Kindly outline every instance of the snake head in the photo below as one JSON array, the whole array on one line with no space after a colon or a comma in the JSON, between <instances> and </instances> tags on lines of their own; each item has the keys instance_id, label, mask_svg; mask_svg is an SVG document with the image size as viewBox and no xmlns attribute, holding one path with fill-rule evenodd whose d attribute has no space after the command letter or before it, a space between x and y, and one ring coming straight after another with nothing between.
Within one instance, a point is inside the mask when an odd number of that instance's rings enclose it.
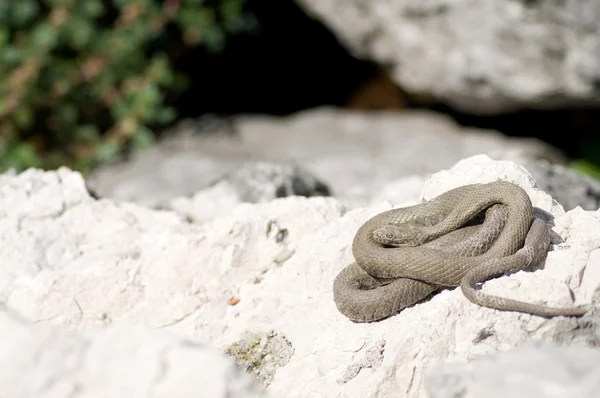
<instances>
[{"instance_id":1,"label":"snake head","mask_svg":"<svg viewBox=\"0 0 600 398\"><path fill-rule=\"evenodd\" d=\"M409 223L405 223L398 225L388 225L378 228L373 231L373 239L380 244L388 246L398 247L401 246L412 246L416 245L415 238L415 228Z\"/></svg>"},{"instance_id":2,"label":"snake head","mask_svg":"<svg viewBox=\"0 0 600 398\"><path fill-rule=\"evenodd\" d=\"M375 241L381 244L385 244L388 245L392 243L393 241L394 236L393 232L389 231L388 232L388 227L383 227L377 229L373 231L373 237Z\"/></svg>"}]
</instances>

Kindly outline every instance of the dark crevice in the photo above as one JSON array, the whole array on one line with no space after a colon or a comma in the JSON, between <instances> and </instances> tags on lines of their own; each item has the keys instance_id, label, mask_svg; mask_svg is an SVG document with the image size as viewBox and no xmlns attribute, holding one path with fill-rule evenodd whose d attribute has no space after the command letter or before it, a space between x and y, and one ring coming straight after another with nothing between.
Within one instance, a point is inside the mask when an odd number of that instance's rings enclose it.
<instances>
[{"instance_id":1,"label":"dark crevice","mask_svg":"<svg viewBox=\"0 0 600 398\"><path fill-rule=\"evenodd\" d=\"M211 56L200 50L191 52L180 59L176 67L192 77L190 90L180 98L177 105L182 117L198 115L204 113L231 114L244 113L266 113L276 115L284 115L325 104L341 106L363 80L375 74L375 67L369 63L355 59L337 42L335 37L320 23L307 17L293 1L281 1L251 0L248 8L258 19L260 27L257 33L230 37L225 51L217 56Z\"/></svg>"}]
</instances>

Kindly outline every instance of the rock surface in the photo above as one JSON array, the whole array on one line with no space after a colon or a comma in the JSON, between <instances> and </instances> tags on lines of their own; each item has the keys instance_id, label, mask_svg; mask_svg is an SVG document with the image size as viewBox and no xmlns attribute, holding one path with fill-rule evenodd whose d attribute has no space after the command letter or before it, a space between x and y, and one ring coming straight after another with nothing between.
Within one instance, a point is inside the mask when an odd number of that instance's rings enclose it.
<instances>
[{"instance_id":1,"label":"rock surface","mask_svg":"<svg viewBox=\"0 0 600 398\"><path fill-rule=\"evenodd\" d=\"M531 163L527 163L528 170L544 190L560 202L563 207L568 210L573 209L579 206L587 210L595 210L600 208L600 182L561 165L554 164L544 161L539 161Z\"/></svg>"},{"instance_id":2,"label":"rock surface","mask_svg":"<svg viewBox=\"0 0 600 398\"><path fill-rule=\"evenodd\" d=\"M195 377L206 376L219 397L225 384L240 386L230 396L252 396L243 375L230 371L235 361L253 374L269 396L302 397L428 397L428 381L423 377L430 368L446 361L467 361L532 342L553 342L562 346L597 347L600 337L597 304L582 318L556 318L549 320L528 315L481 308L468 301L458 289L446 290L378 324L354 324L337 311L332 298L332 281L340 270L352 261L351 242L358 227L370 217L393 206L383 199L402 195L402 185L408 188L399 207L427 199L455 186L501 178L520 184L530 195L535 206L546 213L553 232L553 246L541 270L518 273L486 282L483 291L531 302L560 306L597 303L600 278L600 212L576 208L567 212L545 192L539 190L526 169L511 162L495 161L481 154L461 161L449 170L440 171L429 178L407 177L375 193L379 200L368 207L349 210L337 198L292 196L261 203L236 204L230 212L199 223L190 223L172 211L152 210L136 204L107 199L95 200L88 195L80 175L63 168L55 172L27 171L19 175L0 175L0 298L5 305L27 321L19 322L0 318L5 339L0 345L3 358L10 358L0 370L0 378L14 378L14 389L7 396L25 397L17 388L45 385L65 368L64 380L79 382L81 373L90 378L88 396L99 396L130 397L134 388L146 388L146 395L183 396L199 385ZM166 353L170 351L168 380L152 385ZM77 352L92 350L80 361L68 362L65 345ZM44 397L65 396L58 386ZM135 378L121 378L133 366L136 370ZM208 361L211 373L196 375ZM32 361L47 352L52 361ZM221 362L221 353L229 351L230 361ZM181 341L213 347L219 353Z\"/></svg>"},{"instance_id":3,"label":"rock surface","mask_svg":"<svg viewBox=\"0 0 600 398\"><path fill-rule=\"evenodd\" d=\"M149 329L138 325L116 325L104 331L87 331L80 333L28 322L4 306L0 306L0 328L2 335L0 342L0 354L3 359L0 365L0 382L2 386L2 398L23 398L27 397L46 398L76 397L97 398L111 397L118 398L134 397L193 398L200 396L208 398L257 398L265 396L249 375L243 373L222 353L211 347L176 337L168 333Z\"/></svg>"},{"instance_id":4,"label":"rock surface","mask_svg":"<svg viewBox=\"0 0 600 398\"><path fill-rule=\"evenodd\" d=\"M351 207L367 205L391 181L402 177L427 176L443 168L449 167L462 158L482 153L499 160L511 160L528 167L541 159L554 163L566 163L565 159L558 150L536 139L508 138L495 131L461 128L448 118L428 112L352 112L330 108L319 108L283 118L259 116L241 116L234 119L235 132L231 132L218 124L211 134L195 126L208 124L185 122L173 129L173 136L148 151L138 153L127 163L103 167L88 178L88 185L101 197L130 201L157 208L172 209L204 219L200 209L195 209L189 198L226 173L235 173L249 162L270 162L274 170L300 165L305 172L297 173L311 192L318 191L317 181L325 184L332 195ZM216 186L210 191L203 191L200 195L219 195L227 198L218 211L225 212L244 199L237 192L247 189L234 184ZM552 191L558 201L582 206L591 204L586 194L583 198L572 196L573 190L556 189ZM546 173L541 171L535 176L542 189L546 189ZM267 184L262 187L263 192L274 191L275 183L270 188ZM587 177L580 177L579 186L586 186ZM551 184L556 186L560 177L554 177ZM212 210L204 209L204 213L212 214Z\"/></svg>"},{"instance_id":5,"label":"rock surface","mask_svg":"<svg viewBox=\"0 0 600 398\"><path fill-rule=\"evenodd\" d=\"M352 0L296 0L309 15L320 20L357 57L371 60L387 68L393 80L406 91L434 97L460 110L481 114L497 114L517 109L579 106L600 103L600 3L593 0L570 0L558 2L485 0L438 0L432 1L410 0Z\"/></svg>"},{"instance_id":6,"label":"rock surface","mask_svg":"<svg viewBox=\"0 0 600 398\"><path fill-rule=\"evenodd\" d=\"M316 196L330 196L330 190L328 186L303 169L296 165L277 164L262 162L244 164L238 169L231 170L213 182L205 189L199 191L190 198L186 197L176 197L170 203L170 208L196 222L204 221L220 216L225 215L240 203L263 203L280 197L297 196L311 197Z\"/></svg>"},{"instance_id":7,"label":"rock surface","mask_svg":"<svg viewBox=\"0 0 600 398\"><path fill-rule=\"evenodd\" d=\"M427 392L430 398L476 398L480 397L495 398L509 397L514 398L566 398L595 397L600 389L600 350L586 347L563 347L552 344L525 344L509 351L476 359L469 363L451 363L433 367L426 377Z\"/></svg>"}]
</instances>

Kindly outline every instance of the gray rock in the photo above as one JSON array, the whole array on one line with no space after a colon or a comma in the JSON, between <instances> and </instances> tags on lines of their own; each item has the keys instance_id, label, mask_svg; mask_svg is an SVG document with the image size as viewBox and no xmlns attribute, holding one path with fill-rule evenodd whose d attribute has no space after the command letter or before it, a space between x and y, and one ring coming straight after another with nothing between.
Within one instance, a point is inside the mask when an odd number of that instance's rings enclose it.
<instances>
[{"instance_id":1,"label":"gray rock","mask_svg":"<svg viewBox=\"0 0 600 398\"><path fill-rule=\"evenodd\" d=\"M600 2L593 0L540 1L468 0L394 0L296 0L309 15L322 21L355 56L375 61L388 69L392 79L406 91L428 96L433 96L457 109L480 114L496 114L523 108L550 108L600 104Z\"/></svg>"},{"instance_id":2,"label":"gray rock","mask_svg":"<svg viewBox=\"0 0 600 398\"><path fill-rule=\"evenodd\" d=\"M190 118L182 120L178 125L178 129L193 133L194 135L227 136L232 136L236 134L235 122L234 117L228 116L223 116L216 114L209 113L200 116L194 119Z\"/></svg>"},{"instance_id":3,"label":"gray rock","mask_svg":"<svg viewBox=\"0 0 600 398\"><path fill-rule=\"evenodd\" d=\"M211 182L208 187L197 192L191 197L178 197L171 200L168 207L191 222L204 222L229 213L241 203L263 203L278 198L293 196L311 197L316 196L330 196L329 188L301 167L294 165L263 162L256 162L242 165Z\"/></svg>"},{"instance_id":4,"label":"gray rock","mask_svg":"<svg viewBox=\"0 0 600 398\"><path fill-rule=\"evenodd\" d=\"M598 210L600 207L600 182L578 172L560 165L554 165L544 161L531 162L527 166L528 170L536 180L541 188L552 196L568 211L580 205L584 210Z\"/></svg>"},{"instance_id":5,"label":"gray rock","mask_svg":"<svg viewBox=\"0 0 600 398\"><path fill-rule=\"evenodd\" d=\"M424 376L424 386L429 398L507 398L592 398L600 396L600 349L582 346L561 346L549 343L531 343L507 351L478 358L466 363L449 363L432 367Z\"/></svg>"},{"instance_id":6,"label":"gray rock","mask_svg":"<svg viewBox=\"0 0 600 398\"><path fill-rule=\"evenodd\" d=\"M242 202L253 203L258 203L289 196L302 196L306 197L317 196L330 196L330 191L328 187L304 169L296 165L256 162L244 165L221 176L209 185L225 184L230 185Z\"/></svg>"},{"instance_id":7,"label":"gray rock","mask_svg":"<svg viewBox=\"0 0 600 398\"><path fill-rule=\"evenodd\" d=\"M236 181L231 190L235 197L242 191L248 191L248 198L272 196L271 188L279 185L276 181L287 181L282 185L284 194L321 191L319 180L338 198L354 205L363 205L391 180L413 175L426 175L451 166L461 158L483 153L500 160L505 159L520 163L542 159L556 163L566 162L564 156L555 148L536 139L508 138L496 131L460 127L449 118L431 112L415 111L399 113L393 112L354 112L326 107L301 112L289 117L240 116L235 119L235 135L222 134L206 135L191 122L185 122L173 128L166 139L147 151L135 153L128 163L103 166L86 178L88 184L99 196L129 201L157 208L172 208L172 200L180 196L191 197L225 174ZM307 171L302 172L289 166L272 166L261 171L259 167L244 169L245 165L256 162L266 162L282 165L298 165ZM244 176L252 175L251 180L263 182L244 182ZM300 176L302 183L294 185L294 176ZM269 176L273 177L274 182L268 182Z\"/></svg>"}]
</instances>

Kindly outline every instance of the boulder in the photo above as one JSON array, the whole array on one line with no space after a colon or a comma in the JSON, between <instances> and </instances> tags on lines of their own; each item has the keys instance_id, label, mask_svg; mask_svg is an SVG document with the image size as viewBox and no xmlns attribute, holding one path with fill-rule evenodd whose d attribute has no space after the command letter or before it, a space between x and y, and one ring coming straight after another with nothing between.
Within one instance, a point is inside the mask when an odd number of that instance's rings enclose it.
<instances>
[{"instance_id":1,"label":"boulder","mask_svg":"<svg viewBox=\"0 0 600 398\"><path fill-rule=\"evenodd\" d=\"M595 0L550 2L539 1L467 0L437 0L431 1L409 0L350 0L296 0L308 15L321 21L354 56L378 63L389 72L391 78L405 91L424 97L432 97L466 113L485 115L498 114L521 109L541 109L577 107L600 104L600 4Z\"/></svg>"},{"instance_id":2,"label":"boulder","mask_svg":"<svg viewBox=\"0 0 600 398\"><path fill-rule=\"evenodd\" d=\"M34 170L0 176L0 257L0 294L7 309L24 321L16 321L3 314L0 321L7 337L0 345L4 366L0 366L5 396L63 397L68 388L85 388L86 396L128 397L137 394L159 396L190 396L192 390L203 396L226 396L225 386L231 389L228 396L252 396L259 385L269 397L385 397L390 396L423 397L441 382L424 377L429 370L448 361L469 361L536 341L595 350L599 337L597 304L600 281L600 212L577 208L567 211L540 187L524 167L509 161L498 161L478 154L420 181L416 177L406 178L410 192L401 202L384 200L394 189L377 191L379 202L351 210L336 198L291 196L257 203L239 203L226 213L196 223L172 211L153 209L113 199L94 199L87 193L82 176L65 168L49 172ZM331 287L337 273L352 261L351 241L359 226L376 213L431 198L455 186L495 179L509 180L526 189L538 211L544 211L552 228L552 245L546 261L538 268L490 280L481 286L484 292L552 306L589 305L591 311L582 318L557 317L552 319L479 307L467 300L459 289L448 289L379 323L355 324L336 310ZM503 386L497 393L515 391Z\"/></svg>"}]
</instances>

